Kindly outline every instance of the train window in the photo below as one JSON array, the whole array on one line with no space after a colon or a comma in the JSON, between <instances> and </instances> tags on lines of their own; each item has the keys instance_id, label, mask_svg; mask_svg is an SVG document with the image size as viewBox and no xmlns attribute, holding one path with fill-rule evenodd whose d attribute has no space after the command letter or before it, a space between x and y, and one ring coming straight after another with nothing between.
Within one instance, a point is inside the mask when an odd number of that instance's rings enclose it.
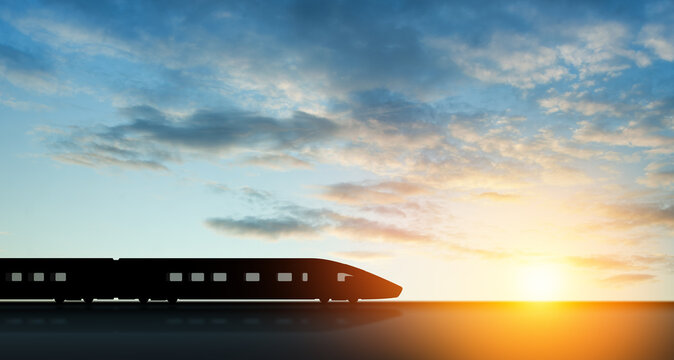
<instances>
[{"instance_id":1,"label":"train window","mask_svg":"<svg viewBox=\"0 0 674 360\"><path fill-rule=\"evenodd\" d=\"M306 273L302 273L302 280L303 282L307 282L308 280L308 273L304 272Z\"/></svg>"},{"instance_id":2,"label":"train window","mask_svg":"<svg viewBox=\"0 0 674 360\"><path fill-rule=\"evenodd\" d=\"M169 274L168 278L170 282L181 282L183 279L183 274L181 273L169 273Z\"/></svg>"},{"instance_id":3,"label":"train window","mask_svg":"<svg viewBox=\"0 0 674 360\"><path fill-rule=\"evenodd\" d=\"M227 281L227 273L213 273L212 277L212 281L217 282L223 282Z\"/></svg>"},{"instance_id":4,"label":"train window","mask_svg":"<svg viewBox=\"0 0 674 360\"><path fill-rule=\"evenodd\" d=\"M191 275L190 280L193 282L203 282L205 278L204 273L191 273Z\"/></svg>"},{"instance_id":5,"label":"train window","mask_svg":"<svg viewBox=\"0 0 674 360\"><path fill-rule=\"evenodd\" d=\"M22 273L11 273L10 277L10 281L15 282L21 282L22 280Z\"/></svg>"},{"instance_id":6,"label":"train window","mask_svg":"<svg viewBox=\"0 0 674 360\"><path fill-rule=\"evenodd\" d=\"M32 276L32 281L37 282L43 282L44 280L44 273L33 273Z\"/></svg>"},{"instance_id":7,"label":"train window","mask_svg":"<svg viewBox=\"0 0 674 360\"><path fill-rule=\"evenodd\" d=\"M66 273L60 272L56 272L58 273L53 273L53 278L52 276L53 281L60 282L65 282L66 280Z\"/></svg>"},{"instance_id":8,"label":"train window","mask_svg":"<svg viewBox=\"0 0 674 360\"><path fill-rule=\"evenodd\" d=\"M337 281L340 282L345 282L347 277L351 277L352 275L345 273L338 273L337 276Z\"/></svg>"},{"instance_id":9,"label":"train window","mask_svg":"<svg viewBox=\"0 0 674 360\"><path fill-rule=\"evenodd\" d=\"M277 276L277 280L280 282L291 282L292 280L292 273L278 273Z\"/></svg>"},{"instance_id":10,"label":"train window","mask_svg":"<svg viewBox=\"0 0 674 360\"><path fill-rule=\"evenodd\" d=\"M259 282L260 280L260 273L246 273L245 276L245 280L248 282Z\"/></svg>"}]
</instances>

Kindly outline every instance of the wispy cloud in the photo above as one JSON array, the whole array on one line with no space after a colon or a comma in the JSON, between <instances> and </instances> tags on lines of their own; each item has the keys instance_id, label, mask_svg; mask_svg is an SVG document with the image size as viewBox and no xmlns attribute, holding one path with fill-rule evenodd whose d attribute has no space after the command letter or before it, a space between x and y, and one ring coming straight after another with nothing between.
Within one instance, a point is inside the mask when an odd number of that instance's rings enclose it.
<instances>
[{"instance_id":1,"label":"wispy cloud","mask_svg":"<svg viewBox=\"0 0 674 360\"><path fill-rule=\"evenodd\" d=\"M600 256L594 255L596 256L570 256L566 258L566 261L573 266L587 268L602 270L643 270L648 267L641 265L628 259L621 258L617 258L614 256L605 256L607 255Z\"/></svg>"},{"instance_id":2,"label":"wispy cloud","mask_svg":"<svg viewBox=\"0 0 674 360\"><path fill-rule=\"evenodd\" d=\"M591 100L580 98L573 99L568 93L568 95L545 98L538 101L541 107L545 108L547 113L566 112L570 112L572 111L580 113L587 116L591 116L600 113L616 114L617 113L613 105L608 103L596 102Z\"/></svg>"},{"instance_id":3,"label":"wispy cloud","mask_svg":"<svg viewBox=\"0 0 674 360\"><path fill-rule=\"evenodd\" d=\"M52 151L51 156L58 160L93 167L110 165L133 168L142 167L153 169L166 169L166 162L181 162L184 157L216 158L220 155L243 150L298 150L317 141L329 139L339 128L330 120L303 113L297 113L289 119L277 119L244 112L228 111L198 111L186 116L172 117L152 107L146 106L122 109L122 113L130 122L114 126L102 126L87 128L75 128L47 136L46 140Z\"/></svg>"},{"instance_id":4,"label":"wispy cloud","mask_svg":"<svg viewBox=\"0 0 674 360\"><path fill-rule=\"evenodd\" d=\"M407 216L405 212L396 206L387 206L381 205L383 206L367 206L361 207L361 210L368 212L372 212L378 214L382 216L392 216L403 217L403 218Z\"/></svg>"},{"instance_id":5,"label":"wispy cloud","mask_svg":"<svg viewBox=\"0 0 674 360\"><path fill-rule=\"evenodd\" d=\"M664 205L660 203L640 204L621 204L609 205L602 207L607 219L610 219L610 225L617 229L620 228L628 228L648 226L657 226L669 229L674 229L674 206L670 205Z\"/></svg>"},{"instance_id":6,"label":"wispy cloud","mask_svg":"<svg viewBox=\"0 0 674 360\"><path fill-rule=\"evenodd\" d=\"M570 32L576 41L558 46L562 60L576 68L581 79L594 74L603 74L614 75L630 67L633 63L641 67L650 65L651 61L646 54L638 50L634 50L629 47L634 38L628 25L613 21L574 27Z\"/></svg>"},{"instance_id":7,"label":"wispy cloud","mask_svg":"<svg viewBox=\"0 0 674 360\"><path fill-rule=\"evenodd\" d=\"M225 193L231 191L230 187L225 184L220 183L211 181L206 181L206 186L211 190L216 193Z\"/></svg>"},{"instance_id":8,"label":"wispy cloud","mask_svg":"<svg viewBox=\"0 0 674 360\"><path fill-rule=\"evenodd\" d=\"M558 63L558 55L556 49L535 43L535 39L517 34L494 33L486 46L476 46L456 38L428 38L427 42L430 46L446 52L448 58L454 61L463 69L465 73L482 81L490 83L505 83L519 88L530 89L537 85L559 80L568 75L568 69Z\"/></svg>"},{"instance_id":9,"label":"wispy cloud","mask_svg":"<svg viewBox=\"0 0 674 360\"><path fill-rule=\"evenodd\" d=\"M674 137L659 133L661 129L654 129L652 125L638 122L631 122L625 126L619 126L616 128L610 124L593 123L585 121L581 121L578 128L574 134L574 138L582 142L590 142L601 143L616 146L641 147L653 149L655 153L668 154L674 152Z\"/></svg>"},{"instance_id":10,"label":"wispy cloud","mask_svg":"<svg viewBox=\"0 0 674 360\"><path fill-rule=\"evenodd\" d=\"M370 205L381 204L396 203L405 201L407 197L424 194L428 192L426 188L419 185L402 181L395 182L384 182L372 184L339 183L324 187L324 192L320 195L323 199L346 204L366 204Z\"/></svg>"},{"instance_id":11,"label":"wispy cloud","mask_svg":"<svg viewBox=\"0 0 674 360\"><path fill-rule=\"evenodd\" d=\"M405 244L416 244L420 245L437 243L437 241L430 236L419 232L380 222L362 218L334 214L332 217L336 220L336 225L331 229L336 235L360 241L373 242L383 242Z\"/></svg>"},{"instance_id":12,"label":"wispy cloud","mask_svg":"<svg viewBox=\"0 0 674 360\"><path fill-rule=\"evenodd\" d=\"M674 255L660 254L653 254L631 255L629 256L617 254L606 254L604 255L567 256L561 259L561 261L571 266L582 269L590 270L597 273L618 272L642 272L646 271L648 272L671 273L674 269ZM614 279L616 281L622 280L622 274ZM607 281L612 283L612 279ZM614 277L608 278L613 279Z\"/></svg>"},{"instance_id":13,"label":"wispy cloud","mask_svg":"<svg viewBox=\"0 0 674 360\"><path fill-rule=\"evenodd\" d=\"M240 162L243 164L264 167L279 170L288 170L300 168L309 168L312 166L309 162L290 155L280 153L282 154L273 154L255 155L247 157Z\"/></svg>"},{"instance_id":14,"label":"wispy cloud","mask_svg":"<svg viewBox=\"0 0 674 360\"><path fill-rule=\"evenodd\" d=\"M281 237L288 236L305 237L317 234L321 226L290 217L276 218L259 218L250 216L238 219L230 218L212 218L205 221L206 226L216 231L232 235L250 236L275 240Z\"/></svg>"},{"instance_id":15,"label":"wispy cloud","mask_svg":"<svg viewBox=\"0 0 674 360\"><path fill-rule=\"evenodd\" d=\"M59 85L53 73L53 69L44 57L36 56L30 53L14 47L0 43L0 77L4 77L16 86L17 86L40 92L51 93L57 91Z\"/></svg>"},{"instance_id":16,"label":"wispy cloud","mask_svg":"<svg viewBox=\"0 0 674 360\"><path fill-rule=\"evenodd\" d=\"M246 186L239 189L240 193L244 195L249 201L255 201L266 202L272 198L272 194L266 191L253 188Z\"/></svg>"},{"instance_id":17,"label":"wispy cloud","mask_svg":"<svg viewBox=\"0 0 674 360\"><path fill-rule=\"evenodd\" d=\"M267 239L320 238L327 236L335 236L339 238L361 243L379 243L406 247L423 251L432 254L441 254L449 258L474 257L492 260L506 259L517 257L516 253L498 249L483 248L441 239L429 234L406 228L387 222L378 221L362 217L346 215L327 209L318 209L302 207L291 203L268 203L277 215L265 217L248 216L243 218L212 218L207 220L204 225L225 235ZM372 257L376 254L357 252L341 252L342 257L361 258Z\"/></svg>"},{"instance_id":18,"label":"wispy cloud","mask_svg":"<svg viewBox=\"0 0 674 360\"><path fill-rule=\"evenodd\" d=\"M358 261L371 261L376 260L387 259L391 257L391 254L383 252L367 251L341 251L339 252L333 252L332 254L337 257L349 260Z\"/></svg>"},{"instance_id":19,"label":"wispy cloud","mask_svg":"<svg viewBox=\"0 0 674 360\"><path fill-rule=\"evenodd\" d=\"M609 286L622 287L626 286L640 283L649 282L656 280L656 276L651 274L639 273L623 273L625 274L620 274L601 279L601 283Z\"/></svg>"},{"instance_id":20,"label":"wispy cloud","mask_svg":"<svg viewBox=\"0 0 674 360\"><path fill-rule=\"evenodd\" d=\"M504 202L517 201L522 199L521 195L493 192L484 192L475 196L479 199L483 199Z\"/></svg>"},{"instance_id":21,"label":"wispy cloud","mask_svg":"<svg viewBox=\"0 0 674 360\"><path fill-rule=\"evenodd\" d=\"M19 110L32 111L45 111L50 109L50 107L44 104L37 103L30 101L19 100L13 97L7 97L0 94L0 103L11 108Z\"/></svg>"},{"instance_id":22,"label":"wispy cloud","mask_svg":"<svg viewBox=\"0 0 674 360\"><path fill-rule=\"evenodd\" d=\"M674 37L672 37L672 30L671 23L669 26L662 24L648 24L642 28L639 34L639 40L643 45L651 50L660 58L666 61L674 61Z\"/></svg>"},{"instance_id":23,"label":"wispy cloud","mask_svg":"<svg viewBox=\"0 0 674 360\"><path fill-rule=\"evenodd\" d=\"M674 162L653 162L646 166L644 176L637 179L637 182L652 188L670 188L674 187Z\"/></svg>"}]
</instances>

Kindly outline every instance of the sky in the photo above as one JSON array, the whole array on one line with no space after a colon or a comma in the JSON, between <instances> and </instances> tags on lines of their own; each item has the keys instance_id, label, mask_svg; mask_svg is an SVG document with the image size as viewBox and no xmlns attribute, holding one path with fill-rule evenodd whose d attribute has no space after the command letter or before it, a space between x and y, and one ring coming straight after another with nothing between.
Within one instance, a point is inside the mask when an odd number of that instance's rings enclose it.
<instances>
[{"instance_id":1,"label":"sky","mask_svg":"<svg viewBox=\"0 0 674 360\"><path fill-rule=\"evenodd\" d=\"M475 0L462 2L388 1L156 1L2 1L0 9L0 257L320 257L364 268L403 286L402 300L674 300L674 3L670 1L489 2Z\"/></svg>"}]
</instances>

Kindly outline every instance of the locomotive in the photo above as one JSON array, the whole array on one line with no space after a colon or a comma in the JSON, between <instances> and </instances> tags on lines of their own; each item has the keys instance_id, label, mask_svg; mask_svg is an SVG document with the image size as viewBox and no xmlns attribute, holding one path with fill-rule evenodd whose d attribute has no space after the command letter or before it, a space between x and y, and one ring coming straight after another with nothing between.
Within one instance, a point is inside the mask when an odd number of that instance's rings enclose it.
<instances>
[{"instance_id":1,"label":"locomotive","mask_svg":"<svg viewBox=\"0 0 674 360\"><path fill-rule=\"evenodd\" d=\"M354 303L361 299L395 298L402 292L401 286L358 268L331 260L304 258L207 258L30 258L5 258L0 261L0 299L30 300L51 299L59 303L69 300L80 300L90 304L94 300L137 300L142 303L159 300L175 303L179 300L222 300L229 299L252 300L256 299L301 300L318 299L324 303L334 300L347 300Z\"/></svg>"}]
</instances>

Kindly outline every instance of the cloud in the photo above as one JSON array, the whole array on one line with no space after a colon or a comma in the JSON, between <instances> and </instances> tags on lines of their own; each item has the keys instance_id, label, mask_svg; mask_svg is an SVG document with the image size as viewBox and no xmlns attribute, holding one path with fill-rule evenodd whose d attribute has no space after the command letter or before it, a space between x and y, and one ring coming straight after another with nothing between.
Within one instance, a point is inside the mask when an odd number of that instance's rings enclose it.
<instances>
[{"instance_id":1,"label":"cloud","mask_svg":"<svg viewBox=\"0 0 674 360\"><path fill-rule=\"evenodd\" d=\"M618 113L613 105L606 103L596 102L585 99L572 99L568 96L558 96L541 99L539 101L539 105L545 109L548 114L559 112L565 113L575 111L587 116L591 116L597 114L606 113L614 115Z\"/></svg>"},{"instance_id":2,"label":"cloud","mask_svg":"<svg viewBox=\"0 0 674 360\"><path fill-rule=\"evenodd\" d=\"M205 110L195 112L189 116L172 121L156 110L141 107L126 109L127 116L133 119L130 123L112 127L102 136L114 138L139 137L145 140L191 150L209 152L226 152L236 147L243 148L252 148L287 149L300 148L309 143L330 138L338 126L329 120L300 112L295 113L290 119L277 119L244 112L211 111ZM146 116L149 111L152 116Z\"/></svg>"},{"instance_id":3,"label":"cloud","mask_svg":"<svg viewBox=\"0 0 674 360\"><path fill-rule=\"evenodd\" d=\"M429 192L426 188L416 184L400 181L396 182L383 182L372 184L341 183L325 186L321 198L334 202L353 205L366 204L384 204L404 202L409 196L421 195Z\"/></svg>"},{"instance_id":4,"label":"cloud","mask_svg":"<svg viewBox=\"0 0 674 360\"><path fill-rule=\"evenodd\" d=\"M252 113L233 111L198 111L182 116L170 116L152 107L145 106L122 109L121 113L131 121L120 125L83 128L75 128L45 138L52 150L51 157L61 161L94 167L112 165L131 168L143 167L151 169L166 169L165 162L181 162L184 156L193 156L203 158L214 158L243 150L300 150L313 143L330 140L338 129L337 125L330 120L299 112L287 119L279 119L257 115Z\"/></svg>"},{"instance_id":5,"label":"cloud","mask_svg":"<svg viewBox=\"0 0 674 360\"><path fill-rule=\"evenodd\" d=\"M216 193L223 193L230 192L231 190L227 185L215 182L210 181L206 181L206 186L212 191Z\"/></svg>"},{"instance_id":6,"label":"cloud","mask_svg":"<svg viewBox=\"0 0 674 360\"><path fill-rule=\"evenodd\" d=\"M565 261L573 266L585 268L589 268L599 270L644 270L648 267L637 264L633 261L612 256L600 255L596 255L594 256L570 256L566 257Z\"/></svg>"},{"instance_id":7,"label":"cloud","mask_svg":"<svg viewBox=\"0 0 674 360\"><path fill-rule=\"evenodd\" d=\"M251 188L246 186L247 187L242 187L239 191L250 201L261 201L263 202L272 199L272 194L266 191Z\"/></svg>"},{"instance_id":8,"label":"cloud","mask_svg":"<svg viewBox=\"0 0 674 360\"><path fill-rule=\"evenodd\" d=\"M305 237L317 234L320 229L319 225L306 222L290 217L278 218L261 218L249 216L240 219L226 218L212 218L205 221L206 226L216 231L231 235L238 235L265 238L274 240L280 237L294 236L297 237Z\"/></svg>"},{"instance_id":9,"label":"cloud","mask_svg":"<svg viewBox=\"0 0 674 360\"><path fill-rule=\"evenodd\" d=\"M55 159L90 166L120 166L132 168L162 169L195 158L217 159L234 158L234 163L280 169L307 168L317 162L359 167L390 178L405 178L423 185L443 187L474 187L480 183L490 190L526 186L537 181L558 185L584 184L590 180L572 158L602 156L601 151L592 151L555 134L546 139L534 133L527 122L502 122L503 117L524 118L520 115L486 114L494 118L471 138L459 136L460 126L447 127L462 113L443 111L442 101L457 78L457 57L465 56L465 64L477 64L495 75L494 81L524 88L566 79L571 61L562 60L558 44L573 44L592 49L600 59L630 59L633 54L620 52L629 41L629 24L604 23L593 38L573 31L545 40L546 33L525 13L513 15L511 7L491 5L470 17L446 21L447 14L473 5L410 4L401 12L390 7L353 4L276 4L264 9L252 4L233 7L227 4L211 3L199 10L175 4L160 7L155 4L143 4L128 10L110 2L98 10L72 3L67 23L57 16L63 9L47 6L43 12L17 17L12 23L37 40L65 47L62 51L130 60L158 70L158 79L147 80L160 89L170 82L192 90L205 79L218 79L198 91L223 95L207 102L225 101L243 109L254 108L260 112L210 110L206 105L185 115L171 115L171 111L153 108L158 114L138 106L121 111L129 120L116 126L80 129L78 134L55 141L61 145L52 155ZM569 104L557 102L551 109L576 109L585 114L602 115L616 112L614 104L596 100L558 97ZM499 19L497 25L486 21L479 29L472 26L479 19ZM613 42L604 36L614 30L621 38ZM538 6L523 6L547 18ZM580 65L589 62L590 55L573 60ZM448 132L465 141L462 145L448 138ZM179 25L181 37L169 37ZM296 109L315 109L314 116ZM470 50L460 53L451 47ZM145 18L148 13L164 15ZM224 18L213 14L229 14Z\"/></svg>"},{"instance_id":10,"label":"cloud","mask_svg":"<svg viewBox=\"0 0 674 360\"><path fill-rule=\"evenodd\" d=\"M483 37L482 41L476 41L472 36L427 36L426 41L428 46L444 52L446 58L454 62L468 75L484 82L506 84L522 89L531 89L539 85L565 80L583 79L596 74L614 76L627 69L634 63L639 67L650 66L651 60L647 54L630 46L634 38L631 34L630 25L613 21L580 23L568 26L568 22L557 25L542 21L539 26L527 31L513 31L509 29L491 29L492 33ZM556 17L543 13L538 9L529 9L534 13L538 12L538 17L545 18ZM556 34L550 35L551 29Z\"/></svg>"},{"instance_id":11,"label":"cloud","mask_svg":"<svg viewBox=\"0 0 674 360\"><path fill-rule=\"evenodd\" d=\"M485 249L443 240L431 235L392 224L360 217L341 214L332 210L308 208L289 203L284 204L270 203L270 207L276 215L268 217L249 216L237 219L233 218L212 218L205 221L206 226L223 234L254 238L273 239L305 237L320 238L331 235L357 242L374 243L382 243L419 249L431 253L441 253L453 258L465 256L487 259L502 259L513 257L512 253L496 249Z\"/></svg>"},{"instance_id":12,"label":"cloud","mask_svg":"<svg viewBox=\"0 0 674 360\"><path fill-rule=\"evenodd\" d=\"M670 271L674 271L674 255L658 254L652 254L650 255L636 255L632 256L632 259L637 262L647 265L654 266L660 266L665 268Z\"/></svg>"},{"instance_id":13,"label":"cloud","mask_svg":"<svg viewBox=\"0 0 674 360\"><path fill-rule=\"evenodd\" d=\"M301 2L288 2L269 4L233 4L205 1L197 8L178 3L167 4L143 3L131 8L110 2L95 8L77 3L61 5L42 4L42 11L12 14L11 23L25 35L67 53L142 61L170 69L213 69L212 75L225 81L225 91L236 88L275 98L273 106L285 107L282 102L321 95L383 87L409 93L428 93L430 88L443 85L453 74L452 65L437 61L423 46L417 26L408 22L408 17L395 7L352 3L316 4ZM434 15L433 5L407 4L407 8L421 15ZM320 79L320 85L307 85L308 79ZM246 97L245 91L234 90L238 95ZM217 14L229 14L225 18Z\"/></svg>"},{"instance_id":14,"label":"cloud","mask_svg":"<svg viewBox=\"0 0 674 360\"><path fill-rule=\"evenodd\" d=\"M375 213L379 215L387 217L392 216L403 217L403 218L407 216L404 211L395 206L366 206L360 208L361 210Z\"/></svg>"},{"instance_id":15,"label":"cloud","mask_svg":"<svg viewBox=\"0 0 674 360\"><path fill-rule=\"evenodd\" d=\"M290 155L279 153L281 154L270 154L251 156L247 157L241 161L242 164L255 166L264 167L276 170L288 170L302 168L311 168L312 166L309 162Z\"/></svg>"},{"instance_id":16,"label":"cloud","mask_svg":"<svg viewBox=\"0 0 674 360\"><path fill-rule=\"evenodd\" d=\"M655 149L654 153L667 154L674 152L674 137L660 133L659 129L650 124L634 121L626 125L615 127L615 125L581 121L578 128L574 132L573 138L584 143L594 142L617 146L642 147Z\"/></svg>"},{"instance_id":17,"label":"cloud","mask_svg":"<svg viewBox=\"0 0 674 360\"><path fill-rule=\"evenodd\" d=\"M450 152L455 156L446 160L449 164L439 163L423 164L426 179L433 179L434 167L451 167L444 172L453 175L442 182L445 186L462 178L461 173L466 173L469 182L482 185L471 188L486 188L494 190L518 188L531 185L535 181L557 186L569 186L589 183L591 179L585 172L578 168L578 160L587 160L606 156L605 152L587 147L547 128L543 127L536 132L525 135L510 123L503 123L500 117L487 114L478 117L464 116L453 116L448 128L451 135L458 143L458 149ZM422 172L421 165L417 171Z\"/></svg>"},{"instance_id":18,"label":"cloud","mask_svg":"<svg viewBox=\"0 0 674 360\"><path fill-rule=\"evenodd\" d=\"M106 31L101 27L105 22L99 23L97 27L93 24L86 26L78 20L77 14L73 12L73 17L67 22L47 16L36 17L28 16L11 20L17 29L43 42L59 48L63 51L72 52L81 52L91 55L122 56L128 57L134 53L133 46L125 40L120 38L120 31ZM47 10L42 14L50 14Z\"/></svg>"},{"instance_id":19,"label":"cloud","mask_svg":"<svg viewBox=\"0 0 674 360\"><path fill-rule=\"evenodd\" d=\"M65 163L96 168L112 166L130 169L144 169L165 171L169 170L163 163L167 161L180 161L177 155L165 149L158 148L154 144L132 138L117 138L106 136L110 128L102 127L95 127L89 128L73 127L63 130L46 126L42 126L35 129L38 134L42 135L41 140L48 145L49 155L52 159Z\"/></svg>"},{"instance_id":20,"label":"cloud","mask_svg":"<svg viewBox=\"0 0 674 360\"><path fill-rule=\"evenodd\" d=\"M606 285L620 287L627 286L639 283L648 282L654 281L657 277L654 275L642 273L625 273L608 277L600 280L600 281Z\"/></svg>"},{"instance_id":21,"label":"cloud","mask_svg":"<svg viewBox=\"0 0 674 360\"><path fill-rule=\"evenodd\" d=\"M5 44L0 44L0 77L4 77L14 85L20 87L45 93L55 93L59 87L56 79L53 74L53 70L50 64L42 57ZM20 105L18 102L13 104Z\"/></svg>"},{"instance_id":22,"label":"cloud","mask_svg":"<svg viewBox=\"0 0 674 360\"><path fill-rule=\"evenodd\" d=\"M569 256L561 258L561 261L575 267L589 269L602 272L613 271L665 271L670 272L674 271L674 256L665 254L618 255L612 255Z\"/></svg>"},{"instance_id":23,"label":"cloud","mask_svg":"<svg viewBox=\"0 0 674 360\"><path fill-rule=\"evenodd\" d=\"M363 218L341 215L331 210L306 208L293 205L287 205L274 208L278 215L274 217L264 218L249 216L241 219L225 218L213 218L206 221L208 227L227 233L244 236L261 237L276 239L282 237L304 235L319 235L319 232L329 232L338 236L359 241L374 242L385 242L409 244L426 244L436 242L429 236L425 235L391 225Z\"/></svg>"},{"instance_id":24,"label":"cloud","mask_svg":"<svg viewBox=\"0 0 674 360\"><path fill-rule=\"evenodd\" d=\"M381 242L417 245L434 244L438 241L428 235L388 224L363 218L334 214L330 217L337 223L330 230L338 236L349 238L357 241L376 242Z\"/></svg>"},{"instance_id":25,"label":"cloud","mask_svg":"<svg viewBox=\"0 0 674 360\"><path fill-rule=\"evenodd\" d=\"M638 183L654 188L662 188L666 189L674 187L674 162L653 162L646 166L644 176L637 179Z\"/></svg>"},{"instance_id":26,"label":"cloud","mask_svg":"<svg viewBox=\"0 0 674 360\"><path fill-rule=\"evenodd\" d=\"M333 252L332 254L337 257L355 261L368 261L386 259L390 258L392 256L388 253L383 252L367 251L342 251L338 252Z\"/></svg>"},{"instance_id":27,"label":"cloud","mask_svg":"<svg viewBox=\"0 0 674 360\"><path fill-rule=\"evenodd\" d=\"M157 161L147 160L120 159L113 156L108 156L104 154L90 153L66 153L62 154L52 154L51 158L60 162L75 165L85 166L94 168L111 166L129 169L145 169L161 171L168 171L167 167Z\"/></svg>"},{"instance_id":28,"label":"cloud","mask_svg":"<svg viewBox=\"0 0 674 360\"><path fill-rule=\"evenodd\" d=\"M630 67L630 63L635 62L639 67L650 66L650 59L640 51L629 49L629 45L632 38L629 26L622 23L609 21L596 24L590 24L574 28L569 33L574 37L575 41L558 46L561 58L567 63L573 65L577 70L581 79L594 74L615 74Z\"/></svg>"},{"instance_id":29,"label":"cloud","mask_svg":"<svg viewBox=\"0 0 674 360\"><path fill-rule=\"evenodd\" d=\"M470 256L488 260L500 260L514 258L517 256L515 253L498 249L488 249L452 243L447 243L442 250L445 255L451 258L457 257L457 255L466 256Z\"/></svg>"},{"instance_id":30,"label":"cloud","mask_svg":"<svg viewBox=\"0 0 674 360\"><path fill-rule=\"evenodd\" d=\"M475 196L479 199L485 199L493 201L506 202L516 201L521 199L521 195L511 194L505 194L494 192L485 192L477 195Z\"/></svg>"},{"instance_id":31,"label":"cloud","mask_svg":"<svg viewBox=\"0 0 674 360\"><path fill-rule=\"evenodd\" d=\"M558 64L557 53L554 49L537 43L536 39L522 35L496 32L491 36L490 41L485 45L476 46L457 38L427 38L427 44L432 47L446 52L448 58L457 63L465 73L484 82L508 84L523 89L529 89L538 85L560 80L568 75L568 70Z\"/></svg>"},{"instance_id":32,"label":"cloud","mask_svg":"<svg viewBox=\"0 0 674 360\"><path fill-rule=\"evenodd\" d=\"M602 187L596 187L594 191L577 193L561 204L564 214L561 218L569 216L577 219L563 228L570 232L569 238L581 239L588 242L598 241L609 246L619 246L629 245L636 249L641 248L648 249L647 244L654 245L662 241L666 242L674 233L674 209L671 196L666 190L641 188L640 190L632 190L628 187L613 184ZM626 256L618 259L634 265L647 266L635 258Z\"/></svg>"},{"instance_id":33,"label":"cloud","mask_svg":"<svg viewBox=\"0 0 674 360\"><path fill-rule=\"evenodd\" d=\"M639 43L653 51L656 55L662 59L670 62L674 61L674 37L672 37L672 27L659 24L646 24L641 30L639 34Z\"/></svg>"},{"instance_id":34,"label":"cloud","mask_svg":"<svg viewBox=\"0 0 674 360\"><path fill-rule=\"evenodd\" d=\"M332 104L332 111L348 110L350 117L364 123L374 120L381 124L389 125L388 129L405 129L410 136L418 135L425 136L430 134L435 128L430 126L439 120L437 110L427 103L412 100L399 92L394 92L388 89L379 88L365 91L350 92L346 100Z\"/></svg>"},{"instance_id":35,"label":"cloud","mask_svg":"<svg viewBox=\"0 0 674 360\"><path fill-rule=\"evenodd\" d=\"M642 203L620 204L608 204L601 206L599 210L610 220L606 225L619 229L621 228L626 229L638 227L655 226L667 229L674 230L674 206L671 204L662 204L660 201L655 203Z\"/></svg>"},{"instance_id":36,"label":"cloud","mask_svg":"<svg viewBox=\"0 0 674 360\"><path fill-rule=\"evenodd\" d=\"M42 111L51 110L51 107L46 105L37 103L30 101L17 100L16 98L12 97L5 97L0 94L0 104L4 105L17 110L30 111Z\"/></svg>"}]
</instances>

